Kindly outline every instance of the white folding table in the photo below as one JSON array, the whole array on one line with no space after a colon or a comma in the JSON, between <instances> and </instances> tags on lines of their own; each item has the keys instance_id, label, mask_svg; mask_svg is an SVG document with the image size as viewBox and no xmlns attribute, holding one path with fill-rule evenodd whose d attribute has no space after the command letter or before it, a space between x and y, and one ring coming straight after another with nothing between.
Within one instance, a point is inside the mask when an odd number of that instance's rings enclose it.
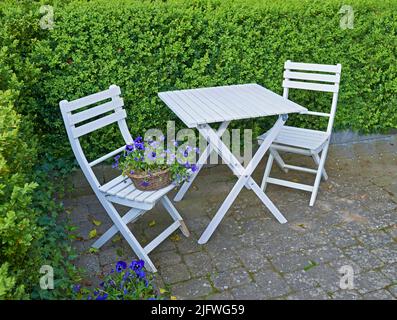
<instances>
[{"instance_id":1,"label":"white folding table","mask_svg":"<svg viewBox=\"0 0 397 320\"><path fill-rule=\"evenodd\" d=\"M197 128L200 133L207 141L208 145L201 155L197 163L198 169L191 177L188 182L184 183L175 197L175 201L181 200L200 170L213 150L221 157L238 178L238 180L199 239L199 244L205 244L213 233L244 186L253 191L280 223L288 222L285 218L253 179L251 175L280 131L288 117L288 113L296 113L307 112L307 109L257 84L244 84L225 86L162 92L158 94L161 100L190 128ZM232 120L248 119L274 115L280 116L268 133L257 151L245 169L220 138ZM217 132L208 124L221 122Z\"/></svg>"}]
</instances>

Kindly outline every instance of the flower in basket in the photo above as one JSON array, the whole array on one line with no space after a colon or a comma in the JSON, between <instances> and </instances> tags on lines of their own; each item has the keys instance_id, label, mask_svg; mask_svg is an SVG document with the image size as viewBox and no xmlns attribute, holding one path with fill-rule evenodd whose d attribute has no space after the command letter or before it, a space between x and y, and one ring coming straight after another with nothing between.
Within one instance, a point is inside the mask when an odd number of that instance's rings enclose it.
<instances>
[{"instance_id":1,"label":"flower in basket","mask_svg":"<svg viewBox=\"0 0 397 320\"><path fill-rule=\"evenodd\" d=\"M179 147L175 153L163 148L164 137L160 138L161 142L153 140L145 141L141 137L137 137L131 144L126 145L123 153L115 157L113 167L119 168L124 176L129 176L134 183L135 187L141 190L154 190L162 188L172 183L178 185L187 180L191 174L197 170L197 165L195 164L196 156L199 153L199 149L183 145ZM174 141L174 146L178 147L178 143Z\"/></svg>"}]
</instances>

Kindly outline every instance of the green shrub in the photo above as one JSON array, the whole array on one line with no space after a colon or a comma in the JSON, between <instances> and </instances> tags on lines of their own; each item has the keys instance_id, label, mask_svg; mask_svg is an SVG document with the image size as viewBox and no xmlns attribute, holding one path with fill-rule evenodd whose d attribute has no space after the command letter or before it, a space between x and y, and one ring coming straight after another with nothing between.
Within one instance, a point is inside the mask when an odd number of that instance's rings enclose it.
<instances>
[{"instance_id":1,"label":"green shrub","mask_svg":"<svg viewBox=\"0 0 397 320\"><path fill-rule=\"evenodd\" d=\"M23 56L28 55L33 35L28 27L34 24L25 13L29 12L12 4L4 10L0 10L0 20L5 22L0 31L0 93L0 299L55 298L67 297L69 288L72 283L71 277L73 269L69 260L73 258L63 224L57 222L57 216L62 207L54 201L54 189L50 174L41 164L38 156L39 142L38 135L32 131L32 114L22 114L33 97L27 88L37 79L38 69ZM39 289L40 266L50 264L55 271L55 290L48 291ZM11 18L3 20L6 12ZM21 34L21 39L13 38L17 34ZM4 9L4 3L1 3L0 9ZM13 36L11 25L15 27ZM24 29L28 34L19 32Z\"/></svg>"},{"instance_id":2,"label":"green shrub","mask_svg":"<svg viewBox=\"0 0 397 320\"><path fill-rule=\"evenodd\" d=\"M55 9L55 28L35 46L31 59L41 68L40 79L35 85L36 104L30 105L30 111L39 121L39 129L56 148L53 152L58 158L71 154L58 107L60 99L73 99L107 88L112 82L122 87L132 133L136 135L151 127L164 128L166 120L178 118L157 98L157 91L250 82L257 82L281 94L283 64L288 59L297 61L343 65L340 96L335 126L338 130L348 128L365 132L379 131L397 127L397 116L394 109L397 101L396 27L397 21L395 14L397 7L396 1L350 1L355 11L354 29L342 30L339 26L341 1L204 1L99 1L76 1ZM292 94L298 102L321 111L328 110L330 103L329 96L314 93ZM110 129L105 134L95 135L83 144L90 147L91 156L97 155L102 148L118 141L114 130ZM290 123L308 125L317 128L323 125L316 117L294 117ZM263 131L269 119L254 121L255 131ZM243 122L242 126L252 126L251 122Z\"/></svg>"},{"instance_id":3,"label":"green shrub","mask_svg":"<svg viewBox=\"0 0 397 320\"><path fill-rule=\"evenodd\" d=\"M397 127L397 73L396 0L349 0L355 12L354 29L343 30L338 26L341 16L338 12L344 3L339 0L283 0L255 1L200 0L184 1L89 0L15 1L7 0L0 2L0 157L0 298L20 297L26 295L35 298L61 297L68 285L69 260L73 258L69 251L63 226L55 221L61 208L53 200L55 190L52 182L55 174L61 175L70 171L73 164L70 146L66 136L58 105L61 99L73 99L102 90L113 84L121 86L128 114L128 121L133 136L141 135L146 129L156 127L164 130L166 121L174 119L183 128L177 117L156 97L159 91L241 83L256 82L280 94L284 61L288 59L304 62L342 64L342 80L335 129L351 129L363 132L375 132ZM107 147L113 147L120 142L115 130L110 128L83 141L90 157L97 157ZM37 289L39 273L31 272L47 261L56 266L59 291L44 292ZM329 96L317 93L292 91L291 98L311 109L326 111L330 105ZM41 3L54 5L55 25L54 30L41 30L39 24ZM232 125L254 128L254 134L261 133L269 126L270 119L256 119L239 122ZM319 128L325 125L314 117L292 116L288 123Z\"/></svg>"}]
</instances>

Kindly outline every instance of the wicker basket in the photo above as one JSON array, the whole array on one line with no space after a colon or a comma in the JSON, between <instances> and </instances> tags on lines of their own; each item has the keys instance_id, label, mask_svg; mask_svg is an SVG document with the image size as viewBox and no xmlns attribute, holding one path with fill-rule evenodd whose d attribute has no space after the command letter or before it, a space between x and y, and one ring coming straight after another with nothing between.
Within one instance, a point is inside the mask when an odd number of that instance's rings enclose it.
<instances>
[{"instance_id":1,"label":"wicker basket","mask_svg":"<svg viewBox=\"0 0 397 320\"><path fill-rule=\"evenodd\" d=\"M163 188L171 184L172 181L169 167L167 169L160 171L155 172L151 174L128 174L129 178L133 181L135 187L138 189L143 191L156 190Z\"/></svg>"}]
</instances>

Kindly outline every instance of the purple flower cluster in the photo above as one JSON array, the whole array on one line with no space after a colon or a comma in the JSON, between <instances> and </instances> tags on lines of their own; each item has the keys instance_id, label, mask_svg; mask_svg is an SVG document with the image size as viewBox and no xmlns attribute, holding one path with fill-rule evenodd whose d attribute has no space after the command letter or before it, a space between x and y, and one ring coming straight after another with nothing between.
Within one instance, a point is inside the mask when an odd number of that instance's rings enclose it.
<instances>
[{"instance_id":1,"label":"purple flower cluster","mask_svg":"<svg viewBox=\"0 0 397 320\"><path fill-rule=\"evenodd\" d=\"M115 266L115 268L110 271L109 276L98 286L101 288L94 290L93 295L90 295L86 298L89 300L107 300L111 294L112 298L115 294L117 299L124 299L124 297L130 294L129 289L134 288L134 286L128 285L132 283L137 285L138 283L142 282L145 287L148 287L149 283L144 270L144 260L134 260L127 266L126 262L122 261L118 261ZM80 286L76 285L72 290L76 293L80 292Z\"/></svg>"}]
</instances>

